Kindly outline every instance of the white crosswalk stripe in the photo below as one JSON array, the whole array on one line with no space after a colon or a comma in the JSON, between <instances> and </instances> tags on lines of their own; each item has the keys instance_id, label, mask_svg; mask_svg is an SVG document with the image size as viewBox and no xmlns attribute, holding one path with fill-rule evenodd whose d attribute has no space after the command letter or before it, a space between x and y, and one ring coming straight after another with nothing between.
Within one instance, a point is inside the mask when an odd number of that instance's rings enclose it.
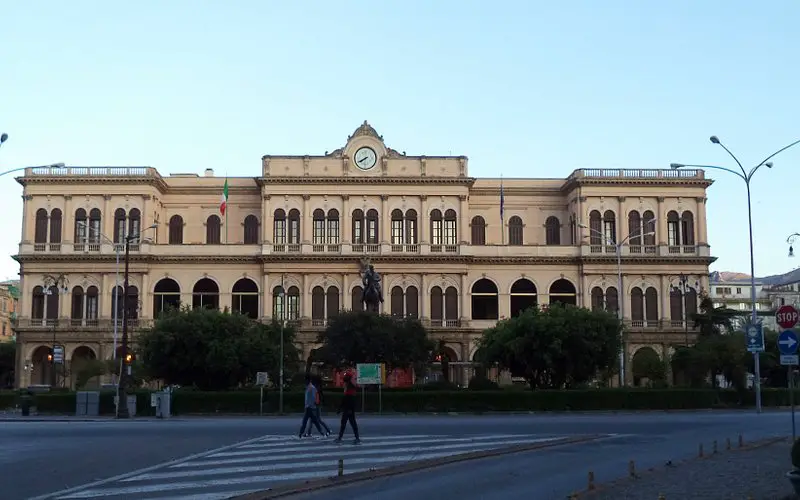
<instances>
[{"instance_id":1,"label":"white crosswalk stripe","mask_svg":"<svg viewBox=\"0 0 800 500\"><path fill-rule=\"evenodd\" d=\"M353 445L351 440L337 445L332 438L316 439L276 436L269 436L231 448L152 469L99 485L90 485L53 497L61 500L78 499L222 500L287 483L336 476L338 469L338 459L343 458L345 474L368 471L420 460L439 458L512 446L558 440L565 436L494 434L470 436L403 435L365 438L361 444Z\"/></svg>"}]
</instances>

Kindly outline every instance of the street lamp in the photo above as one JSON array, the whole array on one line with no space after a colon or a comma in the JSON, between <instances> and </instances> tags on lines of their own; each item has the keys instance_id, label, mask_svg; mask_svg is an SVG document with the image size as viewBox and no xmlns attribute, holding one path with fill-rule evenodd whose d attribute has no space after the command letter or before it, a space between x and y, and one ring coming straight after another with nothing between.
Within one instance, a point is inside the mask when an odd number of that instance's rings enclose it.
<instances>
[{"instance_id":1,"label":"street lamp","mask_svg":"<svg viewBox=\"0 0 800 500\"><path fill-rule=\"evenodd\" d=\"M618 280L618 316L620 321L624 326L624 308L625 294L623 290L622 267L622 247L632 238L643 237L654 235L654 231L647 232L637 231L631 233L621 241L617 242L610 238L603 232L592 228L583 224L577 224L582 228L589 230L591 234L595 234L601 238L605 246L614 246L616 255ZM621 388L625 385L625 358L624 339L620 346L619 359L619 384ZM653 218L648 223L648 225L654 224L658 218Z\"/></svg>"},{"instance_id":2,"label":"street lamp","mask_svg":"<svg viewBox=\"0 0 800 500\"><path fill-rule=\"evenodd\" d=\"M689 322L688 315L688 311L687 292L692 288L688 283L690 278L682 273L675 277L670 278L670 282L677 277L678 282L678 286L672 285L671 283L671 288L681 294L682 302L682 309L684 321L685 337L685 343L687 348L689 345L688 322ZM695 280L694 285L694 290L697 291L700 286L699 280Z\"/></svg>"},{"instance_id":3,"label":"street lamp","mask_svg":"<svg viewBox=\"0 0 800 500\"><path fill-rule=\"evenodd\" d=\"M23 171L29 168L66 168L66 165L63 163L55 163L53 164L44 165L29 167L19 167L4 171L0 172L0 177L4 176L8 174L16 172Z\"/></svg>"},{"instance_id":4,"label":"street lamp","mask_svg":"<svg viewBox=\"0 0 800 500\"><path fill-rule=\"evenodd\" d=\"M44 289L42 293L46 296L54 295L53 288L57 288L55 292L58 295L65 295L68 291L69 280L63 273L56 276L48 274L43 276L42 280ZM52 325L52 332L53 336L52 343L52 352L49 358L51 365L52 372L51 377L51 387L56 388L56 365L57 363L55 354L57 345L56 336L56 326L59 311L55 311L56 319ZM60 363L64 363L63 356Z\"/></svg>"},{"instance_id":5,"label":"street lamp","mask_svg":"<svg viewBox=\"0 0 800 500\"><path fill-rule=\"evenodd\" d=\"M746 186L749 238L751 281L751 324L755 327L757 320L756 285L755 281L754 258L753 229L751 199L751 181L756 172L763 166L770 168L774 165L769 160L778 154L800 143L800 140L793 142L771 154L748 171L743 166L736 156L721 142L717 136L711 136L709 140L723 148L733 159L738 166L739 170L726 167L711 165L701 165L674 163L670 165L673 170L688 167L706 169L721 170L735 175L743 180ZM754 362L757 414L762 412L760 372L760 357L758 352L753 352Z\"/></svg>"},{"instance_id":6,"label":"street lamp","mask_svg":"<svg viewBox=\"0 0 800 500\"><path fill-rule=\"evenodd\" d=\"M7 141L9 136L8 135L7 133L3 133L1 134L0 135L0 146Z\"/></svg>"},{"instance_id":7,"label":"street lamp","mask_svg":"<svg viewBox=\"0 0 800 500\"><path fill-rule=\"evenodd\" d=\"M140 238L143 231L137 233L130 233L125 236L124 246L125 244L124 277L122 307L123 314L122 321L122 363L127 365L127 369L120 371L118 387L117 418L129 418L130 416L128 409L126 388L131 370L132 355L129 352L128 324L129 294L129 266L130 244ZM146 230L158 228L158 224L153 224L144 230Z\"/></svg>"},{"instance_id":8,"label":"street lamp","mask_svg":"<svg viewBox=\"0 0 800 500\"><path fill-rule=\"evenodd\" d=\"M794 251L793 246L794 242L797 237L800 237L800 233L794 233L788 237L786 241L789 246L789 251L788 256L790 257L794 257Z\"/></svg>"},{"instance_id":9,"label":"street lamp","mask_svg":"<svg viewBox=\"0 0 800 500\"><path fill-rule=\"evenodd\" d=\"M279 380L279 414L283 415L284 401L284 334L285 312L286 305L285 302L285 274L281 274L281 283L278 295L280 303L280 357Z\"/></svg>"}]
</instances>

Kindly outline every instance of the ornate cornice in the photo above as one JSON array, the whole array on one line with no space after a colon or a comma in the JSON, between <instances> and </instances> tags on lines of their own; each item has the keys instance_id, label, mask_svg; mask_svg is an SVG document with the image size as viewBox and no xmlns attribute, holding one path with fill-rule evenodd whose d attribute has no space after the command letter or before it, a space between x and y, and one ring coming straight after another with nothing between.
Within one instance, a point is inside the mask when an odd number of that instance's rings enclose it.
<instances>
[{"instance_id":1,"label":"ornate cornice","mask_svg":"<svg viewBox=\"0 0 800 500\"><path fill-rule=\"evenodd\" d=\"M329 184L338 186L344 184L372 184L383 185L387 184L404 185L418 185L422 184L433 185L440 185L444 184L457 185L462 185L470 187L475 183L476 178L470 177L393 177L386 176L376 177L359 176L337 177L296 177L292 176L286 177L271 177L266 177L256 178L256 182L260 187L278 184Z\"/></svg>"}]
</instances>

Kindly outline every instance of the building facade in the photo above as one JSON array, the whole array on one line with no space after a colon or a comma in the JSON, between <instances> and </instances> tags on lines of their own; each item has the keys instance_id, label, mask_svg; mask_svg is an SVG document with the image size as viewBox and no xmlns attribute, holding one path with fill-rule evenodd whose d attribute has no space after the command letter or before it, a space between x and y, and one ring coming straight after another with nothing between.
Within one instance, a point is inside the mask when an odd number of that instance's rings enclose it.
<instances>
[{"instance_id":1,"label":"building facade","mask_svg":"<svg viewBox=\"0 0 800 500\"><path fill-rule=\"evenodd\" d=\"M66 367L80 359L112 358L118 286L116 257L125 231L142 232L142 240L131 246L130 271L134 308L132 327L146 325L165 306L179 303L239 310L255 318L283 317L298 324L303 352L308 354L328 319L342 309L360 308L361 266L368 259L382 275L385 313L415 315L427 325L434 339L444 341L452 363L472 361L481 331L529 306L560 302L589 307L622 308L629 328L625 344L627 366L641 348L651 348L661 357L685 341L684 317L696 309L698 290L691 289L684 300L674 287L679 273L697 277L698 287L707 287L710 253L706 228L706 189L711 183L701 170L650 170L582 169L558 179L480 179L469 176L466 156L411 156L388 147L372 127L364 121L340 149L317 156L264 156L258 176L228 179L227 213L219 212L225 180L208 170L203 174L160 175L154 168L102 167L30 168L18 180L24 187L24 215L19 257L22 278L18 328L20 385L48 383L48 358L54 343L63 345ZM617 241L621 247L622 290L617 288ZM455 374L456 382L466 383L470 373L466 366ZM282 282L287 292L283 298L276 293Z\"/></svg>"},{"instance_id":2,"label":"building facade","mask_svg":"<svg viewBox=\"0 0 800 500\"><path fill-rule=\"evenodd\" d=\"M19 281L14 280L0 282L0 342L7 342L15 340L15 331L14 329L19 296Z\"/></svg>"}]
</instances>

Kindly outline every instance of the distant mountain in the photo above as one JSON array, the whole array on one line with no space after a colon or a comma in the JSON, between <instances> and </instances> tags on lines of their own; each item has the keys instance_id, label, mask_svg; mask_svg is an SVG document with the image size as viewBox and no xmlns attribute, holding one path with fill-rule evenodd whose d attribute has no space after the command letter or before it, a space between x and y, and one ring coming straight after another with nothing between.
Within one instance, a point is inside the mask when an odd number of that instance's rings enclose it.
<instances>
[{"instance_id":1,"label":"distant mountain","mask_svg":"<svg viewBox=\"0 0 800 500\"><path fill-rule=\"evenodd\" d=\"M765 285L779 285L800 282L800 268L781 274L757 278L758 281ZM711 282L741 282L749 279L750 275L746 273L719 271L714 271L709 275Z\"/></svg>"}]
</instances>

